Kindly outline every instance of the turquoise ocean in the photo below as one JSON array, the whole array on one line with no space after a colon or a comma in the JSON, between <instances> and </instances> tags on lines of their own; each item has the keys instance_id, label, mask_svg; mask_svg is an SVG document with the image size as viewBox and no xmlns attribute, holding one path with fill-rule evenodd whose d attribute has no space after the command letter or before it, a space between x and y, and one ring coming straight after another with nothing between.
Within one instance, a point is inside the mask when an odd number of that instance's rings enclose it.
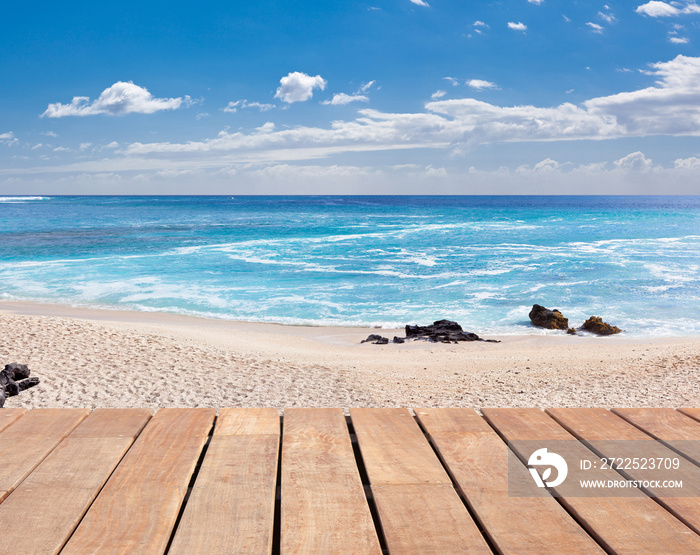
<instances>
[{"instance_id":1,"label":"turquoise ocean","mask_svg":"<svg viewBox=\"0 0 700 555\"><path fill-rule=\"evenodd\" d=\"M575 327L595 314L633 336L700 335L700 197L430 196L357 197L353 196L197 197L46 197L0 196L0 300L31 301L86 307L166 312L223 319L312 325L401 327L446 318L460 322L465 329L482 335L554 333L535 329L529 324L528 313L533 303L560 309Z\"/></svg>"}]
</instances>

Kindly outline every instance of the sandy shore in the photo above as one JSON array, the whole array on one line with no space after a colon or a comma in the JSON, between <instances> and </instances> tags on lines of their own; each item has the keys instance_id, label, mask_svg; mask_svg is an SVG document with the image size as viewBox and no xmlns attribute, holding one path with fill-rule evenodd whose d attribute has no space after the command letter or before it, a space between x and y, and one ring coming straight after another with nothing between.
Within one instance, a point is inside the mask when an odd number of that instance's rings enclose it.
<instances>
[{"instance_id":1,"label":"sandy shore","mask_svg":"<svg viewBox=\"0 0 700 555\"><path fill-rule=\"evenodd\" d=\"M700 338L649 339L578 337L557 334L493 337L502 343L466 343L450 345L415 342L382 346L359 343L370 333L404 336L403 330L289 326L212 320L162 314L93 310L36 304L1 302L0 364L24 362L41 381L40 385L6 401L6 407L210 407L261 406L284 407L307 406L325 407L512 406L700 406Z\"/></svg>"}]
</instances>

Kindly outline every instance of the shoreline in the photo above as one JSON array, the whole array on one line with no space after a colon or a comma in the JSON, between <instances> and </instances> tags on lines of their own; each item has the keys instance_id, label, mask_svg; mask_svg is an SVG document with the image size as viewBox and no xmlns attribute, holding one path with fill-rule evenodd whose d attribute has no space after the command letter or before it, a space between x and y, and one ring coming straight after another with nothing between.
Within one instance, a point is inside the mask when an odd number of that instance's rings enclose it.
<instances>
[{"instance_id":1,"label":"shoreline","mask_svg":"<svg viewBox=\"0 0 700 555\"><path fill-rule=\"evenodd\" d=\"M0 317L6 337L0 346L0 364L15 362L27 364L42 384L6 401L6 407L58 407L271 406L279 408L295 406L468 406L478 408L488 406L700 406L700 398L694 385L700 372L700 337L684 336L651 338L574 336L556 334L488 335L484 339L501 339L501 343L472 342L456 344L438 344L421 341L384 345L360 344L371 333L404 336L403 330L354 327L307 326L222 320L164 313L93 309L25 302L0 301Z\"/></svg>"}]
</instances>

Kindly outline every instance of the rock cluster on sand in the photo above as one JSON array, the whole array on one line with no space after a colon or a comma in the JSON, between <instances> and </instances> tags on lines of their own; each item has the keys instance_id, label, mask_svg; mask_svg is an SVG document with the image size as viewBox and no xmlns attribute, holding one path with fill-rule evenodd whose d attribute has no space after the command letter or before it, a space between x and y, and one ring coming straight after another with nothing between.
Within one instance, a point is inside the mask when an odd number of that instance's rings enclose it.
<instances>
[{"instance_id":1,"label":"rock cluster on sand","mask_svg":"<svg viewBox=\"0 0 700 555\"><path fill-rule=\"evenodd\" d=\"M568 319L564 317L560 311L556 309L550 310L538 304L534 304L529 314L530 319L535 326L550 329L569 330Z\"/></svg>"},{"instance_id":2,"label":"rock cluster on sand","mask_svg":"<svg viewBox=\"0 0 700 555\"><path fill-rule=\"evenodd\" d=\"M487 340L480 338L477 334L469 332L465 332L459 323L447 320L439 320L428 326L408 325L405 326L406 339L421 340L427 340L431 342L452 343L467 341L475 341L500 342L495 340ZM374 344L387 344L389 339L372 333L367 339L361 343L370 342ZM404 343L405 339L398 337L394 337L393 343Z\"/></svg>"},{"instance_id":3,"label":"rock cluster on sand","mask_svg":"<svg viewBox=\"0 0 700 555\"><path fill-rule=\"evenodd\" d=\"M7 364L0 374L0 408L3 407L7 396L12 396L17 395L22 391L39 384L39 379L35 377L29 378L30 371L27 366L15 363Z\"/></svg>"},{"instance_id":4,"label":"rock cluster on sand","mask_svg":"<svg viewBox=\"0 0 700 555\"><path fill-rule=\"evenodd\" d=\"M529 314L530 319L535 326L551 329L557 329L566 330L568 334L576 335L577 329L568 327L568 319L564 317L560 311L556 309L550 310L538 304L534 304L532 309ZM592 316L578 329L601 335L610 335L619 333L623 330L619 328L603 322L602 318L596 316Z\"/></svg>"}]
</instances>

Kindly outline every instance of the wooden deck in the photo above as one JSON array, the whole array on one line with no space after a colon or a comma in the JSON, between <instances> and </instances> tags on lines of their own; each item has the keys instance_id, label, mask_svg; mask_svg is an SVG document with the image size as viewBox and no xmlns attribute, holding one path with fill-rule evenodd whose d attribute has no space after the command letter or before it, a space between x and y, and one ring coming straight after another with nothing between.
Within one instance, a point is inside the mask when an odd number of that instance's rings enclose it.
<instances>
[{"instance_id":1,"label":"wooden deck","mask_svg":"<svg viewBox=\"0 0 700 555\"><path fill-rule=\"evenodd\" d=\"M276 409L164 409L155 412L144 409L2 409L0 418L0 554L18 555L28 553L218 554L223 553L347 554L557 553L700 553L700 497L651 497L641 489L626 497L549 495L519 497L509 494L509 479L513 481L512 452L506 442L568 440L570 455L604 455L610 440L646 441L655 457L682 457L685 478L700 487L700 409L641 409L483 409L483 416L468 409L371 409L351 409L349 419L338 409L286 409L282 419ZM524 480L531 480L525 462L515 461ZM622 477L615 470L601 471L595 477ZM647 479L643 471L629 471L629 479Z\"/></svg>"}]
</instances>

